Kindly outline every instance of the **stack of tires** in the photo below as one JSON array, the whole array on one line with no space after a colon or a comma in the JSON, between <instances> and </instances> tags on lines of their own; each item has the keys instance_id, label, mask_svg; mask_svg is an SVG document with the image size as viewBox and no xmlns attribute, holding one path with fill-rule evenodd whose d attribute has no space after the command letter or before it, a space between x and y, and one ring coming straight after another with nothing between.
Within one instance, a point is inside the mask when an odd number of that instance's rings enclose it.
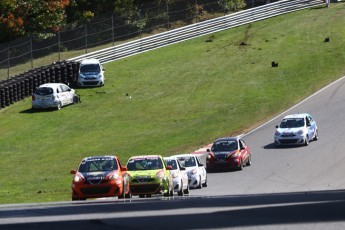
<instances>
[{"instance_id":1,"label":"stack of tires","mask_svg":"<svg viewBox=\"0 0 345 230\"><path fill-rule=\"evenodd\" d=\"M78 74L78 69L79 63L71 61L61 61L44 67L33 69L31 70L2 81L0 81L0 110L18 101L22 100L27 97L31 96L35 89L39 86L46 83L63 83L68 85L75 84L77 80Z\"/></svg>"}]
</instances>

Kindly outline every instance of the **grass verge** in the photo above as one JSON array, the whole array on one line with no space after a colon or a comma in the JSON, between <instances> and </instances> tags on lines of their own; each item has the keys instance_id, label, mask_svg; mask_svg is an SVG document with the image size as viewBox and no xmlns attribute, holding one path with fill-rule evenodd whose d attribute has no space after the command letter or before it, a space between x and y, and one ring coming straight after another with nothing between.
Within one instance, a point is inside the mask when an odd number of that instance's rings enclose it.
<instances>
[{"instance_id":1,"label":"grass verge","mask_svg":"<svg viewBox=\"0 0 345 230\"><path fill-rule=\"evenodd\" d=\"M30 97L0 111L0 155L2 160L0 164L0 204L58 201L70 200L70 169L76 168L82 158L92 155L117 154L124 164L130 156L140 154L161 154L165 156L190 152L212 142L216 137L241 134L264 122L345 74L345 26L345 3L337 3L328 8L323 7L305 10L273 18L180 43L106 64L106 85L100 88L78 89L83 103L63 108L61 111L50 111L32 112ZM272 61L278 62L279 66L275 68L270 67ZM329 37L331 42L323 43L324 37Z\"/></svg>"}]
</instances>

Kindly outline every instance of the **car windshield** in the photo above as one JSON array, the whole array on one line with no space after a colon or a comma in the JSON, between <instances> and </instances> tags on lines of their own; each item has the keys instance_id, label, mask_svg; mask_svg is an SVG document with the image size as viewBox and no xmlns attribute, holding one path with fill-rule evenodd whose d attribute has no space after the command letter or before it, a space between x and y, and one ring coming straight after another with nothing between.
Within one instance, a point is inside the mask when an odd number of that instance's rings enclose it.
<instances>
[{"instance_id":1,"label":"car windshield","mask_svg":"<svg viewBox=\"0 0 345 230\"><path fill-rule=\"evenodd\" d=\"M212 151L218 152L219 151L233 151L238 149L237 141L235 140L225 140L223 141L218 141L213 144L211 150Z\"/></svg>"},{"instance_id":2,"label":"car windshield","mask_svg":"<svg viewBox=\"0 0 345 230\"><path fill-rule=\"evenodd\" d=\"M80 72L86 73L91 72L100 72L100 66L97 64L84 64L86 65L81 65L80 70Z\"/></svg>"},{"instance_id":3,"label":"car windshield","mask_svg":"<svg viewBox=\"0 0 345 230\"><path fill-rule=\"evenodd\" d=\"M167 159L165 160L167 165L172 167L173 171L174 170L178 169L177 163L175 159Z\"/></svg>"},{"instance_id":4,"label":"car windshield","mask_svg":"<svg viewBox=\"0 0 345 230\"><path fill-rule=\"evenodd\" d=\"M39 95L45 96L46 95L52 95L53 93L53 89L49 87L40 87L36 89L34 93L34 94Z\"/></svg>"},{"instance_id":5,"label":"car windshield","mask_svg":"<svg viewBox=\"0 0 345 230\"><path fill-rule=\"evenodd\" d=\"M127 165L128 171L149 170L163 169L163 164L160 158L133 158L135 159L130 159Z\"/></svg>"},{"instance_id":6,"label":"car windshield","mask_svg":"<svg viewBox=\"0 0 345 230\"><path fill-rule=\"evenodd\" d=\"M195 158L191 156L192 157L187 156L185 157L178 157L178 159L183 167L192 167L196 166L196 162Z\"/></svg>"},{"instance_id":7,"label":"car windshield","mask_svg":"<svg viewBox=\"0 0 345 230\"><path fill-rule=\"evenodd\" d=\"M82 161L79 167L79 172L87 172L106 171L111 171L119 169L114 158L91 158Z\"/></svg>"},{"instance_id":8,"label":"car windshield","mask_svg":"<svg viewBox=\"0 0 345 230\"><path fill-rule=\"evenodd\" d=\"M302 118L292 118L290 119L283 119L280 125L280 128L294 128L303 127L304 125L304 119Z\"/></svg>"}]
</instances>

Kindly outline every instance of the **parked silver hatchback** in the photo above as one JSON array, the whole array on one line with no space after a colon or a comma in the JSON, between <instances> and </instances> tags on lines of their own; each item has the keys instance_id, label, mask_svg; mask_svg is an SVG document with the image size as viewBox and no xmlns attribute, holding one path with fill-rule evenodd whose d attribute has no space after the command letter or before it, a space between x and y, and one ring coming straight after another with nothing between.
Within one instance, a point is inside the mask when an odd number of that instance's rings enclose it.
<instances>
[{"instance_id":1,"label":"parked silver hatchback","mask_svg":"<svg viewBox=\"0 0 345 230\"><path fill-rule=\"evenodd\" d=\"M62 83L48 83L46 84L41 85L37 88L36 88L32 96L32 108L34 109L43 108L41 109L50 108L55 108L59 110L64 106L80 102L80 97L76 94L75 90L66 85Z\"/></svg>"}]
</instances>

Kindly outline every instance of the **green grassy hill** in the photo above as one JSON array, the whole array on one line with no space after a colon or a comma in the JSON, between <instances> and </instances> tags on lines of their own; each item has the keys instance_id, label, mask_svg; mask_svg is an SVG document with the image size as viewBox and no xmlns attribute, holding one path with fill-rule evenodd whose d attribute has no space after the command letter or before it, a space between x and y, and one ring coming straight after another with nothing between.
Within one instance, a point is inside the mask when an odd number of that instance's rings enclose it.
<instances>
[{"instance_id":1,"label":"green grassy hill","mask_svg":"<svg viewBox=\"0 0 345 230\"><path fill-rule=\"evenodd\" d=\"M301 11L277 17L191 40L106 64L106 85L100 88L78 89L83 103L64 108L60 111L31 112L31 97L0 110L0 169L0 203L22 203L70 200L70 184L72 177L69 173L70 169L76 168L83 157L94 155L117 154L125 164L129 156L141 154L157 154L168 155L191 152L211 142L218 137L244 133L280 113L345 74L345 3L332 4L331 8L320 7ZM270 67L272 61L278 62L279 66L275 68ZM324 37L329 37L331 42L323 43ZM210 38L213 42L204 42Z\"/></svg>"}]
</instances>

